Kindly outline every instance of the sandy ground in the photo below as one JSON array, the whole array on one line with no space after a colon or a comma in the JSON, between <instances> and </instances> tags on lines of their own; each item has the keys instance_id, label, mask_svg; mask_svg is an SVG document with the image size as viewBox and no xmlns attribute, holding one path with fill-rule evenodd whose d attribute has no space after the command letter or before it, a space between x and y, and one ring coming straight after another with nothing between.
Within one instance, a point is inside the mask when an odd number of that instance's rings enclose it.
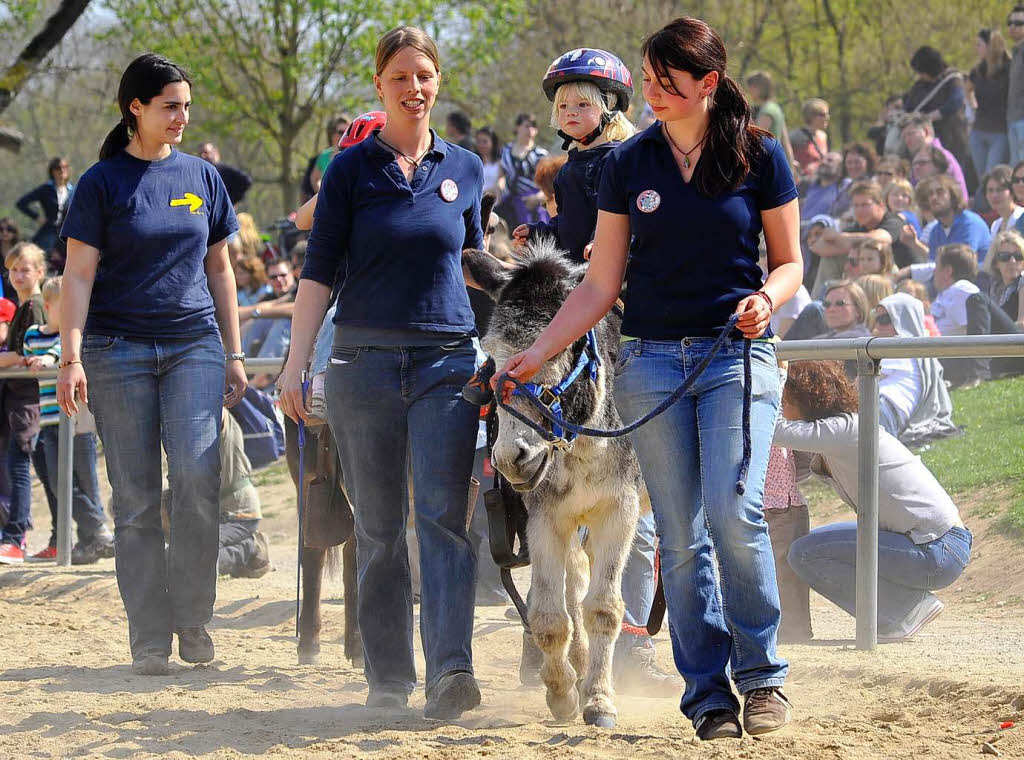
<instances>
[{"instance_id":1,"label":"sandy ground","mask_svg":"<svg viewBox=\"0 0 1024 760\"><path fill-rule=\"evenodd\" d=\"M222 579L211 629L219 657L208 667L190 667L175 661L170 677L136 677L129 670L124 616L110 559L91 567L59 569L50 564L0 569L0 635L4 656L0 671L0 758L102 757L231 758L262 754L291 757L424 758L802 758L850 760L865 758L965 758L978 756L987 740L1005 757L1024 757L1024 582L1018 566L1022 548L996 535L987 517L964 512L976 535L976 558L961 582L941 594L947 611L916 640L864 653L853 648L854 621L818 597L812 601L817 642L782 648L793 668L788 693L796 707L794 724L770 738L698 744L674 700L619 697L620 721L612 731L552 721L539 688L520 686L517 675L521 630L499 607L477 611L474 650L484 705L451 724L422 718L423 690L415 692L408 711L370 711L362 706L367 691L361 674L341 657L341 585L329 585L325 610L326 643L319 666L297 666L294 635L295 545L293 493L281 479L261 486L277 571L260 580ZM30 549L45 543L49 519L37 505ZM671 668L670 644L663 633L656 640L661 665ZM1016 721L1017 728L999 730L1003 721Z\"/></svg>"}]
</instances>

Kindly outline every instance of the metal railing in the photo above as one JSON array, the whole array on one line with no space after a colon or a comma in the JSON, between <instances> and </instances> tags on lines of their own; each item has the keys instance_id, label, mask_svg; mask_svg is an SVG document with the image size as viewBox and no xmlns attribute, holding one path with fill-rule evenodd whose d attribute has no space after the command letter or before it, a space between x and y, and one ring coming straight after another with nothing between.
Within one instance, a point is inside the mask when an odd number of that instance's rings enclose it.
<instances>
[{"instance_id":1,"label":"metal railing","mask_svg":"<svg viewBox=\"0 0 1024 760\"><path fill-rule=\"evenodd\" d=\"M790 361L832 359L857 361L859 404L859 431L870 430L874 434L858 436L858 479L856 587L856 647L862 649L874 649L877 644L878 515L879 366L883 358L979 358L1024 357L1024 335L989 335L981 336L911 338L868 338L792 341L777 344L778 358ZM70 566L74 425L70 418L61 413L58 437L58 566ZM248 359L245 364L249 375L277 372L281 366L280 359ZM0 378L20 378L43 379L56 377L56 369L34 372L23 370L0 370Z\"/></svg>"}]
</instances>

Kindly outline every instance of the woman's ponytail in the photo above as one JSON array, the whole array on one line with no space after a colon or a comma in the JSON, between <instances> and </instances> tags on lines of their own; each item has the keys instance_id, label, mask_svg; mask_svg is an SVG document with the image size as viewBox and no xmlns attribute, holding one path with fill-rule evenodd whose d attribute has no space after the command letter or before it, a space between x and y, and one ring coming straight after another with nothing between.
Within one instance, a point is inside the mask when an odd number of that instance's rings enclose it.
<instances>
[{"instance_id":1,"label":"woman's ponytail","mask_svg":"<svg viewBox=\"0 0 1024 760\"><path fill-rule=\"evenodd\" d=\"M99 160L102 161L110 158L126 148L130 141L130 134L127 126L124 121L121 121L109 132L100 149L99 154Z\"/></svg>"}]
</instances>

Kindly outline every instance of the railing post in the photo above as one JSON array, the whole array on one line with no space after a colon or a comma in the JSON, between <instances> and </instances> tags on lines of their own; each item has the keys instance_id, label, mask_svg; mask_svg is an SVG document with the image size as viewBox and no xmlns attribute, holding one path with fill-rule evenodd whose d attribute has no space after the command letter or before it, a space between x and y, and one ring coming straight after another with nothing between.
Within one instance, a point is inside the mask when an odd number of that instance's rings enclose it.
<instances>
[{"instance_id":1,"label":"railing post","mask_svg":"<svg viewBox=\"0 0 1024 760\"><path fill-rule=\"evenodd\" d=\"M57 496L58 504L57 529L57 565L66 567L71 565L72 540L72 496L73 474L74 420L61 412L58 430L58 491Z\"/></svg>"},{"instance_id":2,"label":"railing post","mask_svg":"<svg viewBox=\"0 0 1024 760\"><path fill-rule=\"evenodd\" d=\"M877 644L878 524L878 507L879 371L880 361L870 357L866 347L858 350L857 361L859 401L857 545L856 572L856 645L858 649L873 650Z\"/></svg>"}]
</instances>

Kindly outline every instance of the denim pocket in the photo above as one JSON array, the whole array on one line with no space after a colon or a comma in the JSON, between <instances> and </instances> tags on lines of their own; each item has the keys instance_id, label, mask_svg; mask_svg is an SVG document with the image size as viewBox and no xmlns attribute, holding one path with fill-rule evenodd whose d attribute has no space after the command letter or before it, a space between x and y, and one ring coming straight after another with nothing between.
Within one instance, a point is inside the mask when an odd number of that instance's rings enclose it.
<instances>
[{"instance_id":1,"label":"denim pocket","mask_svg":"<svg viewBox=\"0 0 1024 760\"><path fill-rule=\"evenodd\" d=\"M943 541L943 549L944 559L947 558L964 570L969 563L971 551L971 545L969 541L957 528L953 528Z\"/></svg>"},{"instance_id":2,"label":"denim pocket","mask_svg":"<svg viewBox=\"0 0 1024 760\"><path fill-rule=\"evenodd\" d=\"M81 348L82 352L100 352L110 350L117 340L116 336L112 336L92 334L86 334L83 339Z\"/></svg>"},{"instance_id":3,"label":"denim pocket","mask_svg":"<svg viewBox=\"0 0 1024 760\"><path fill-rule=\"evenodd\" d=\"M614 367L614 374L617 376L627 368L632 362L638 352L637 341L630 341L625 343L620 344Z\"/></svg>"},{"instance_id":4,"label":"denim pocket","mask_svg":"<svg viewBox=\"0 0 1024 760\"><path fill-rule=\"evenodd\" d=\"M358 358L362 351L362 347L336 346L332 348L330 358L330 364L335 366L353 363Z\"/></svg>"}]
</instances>

